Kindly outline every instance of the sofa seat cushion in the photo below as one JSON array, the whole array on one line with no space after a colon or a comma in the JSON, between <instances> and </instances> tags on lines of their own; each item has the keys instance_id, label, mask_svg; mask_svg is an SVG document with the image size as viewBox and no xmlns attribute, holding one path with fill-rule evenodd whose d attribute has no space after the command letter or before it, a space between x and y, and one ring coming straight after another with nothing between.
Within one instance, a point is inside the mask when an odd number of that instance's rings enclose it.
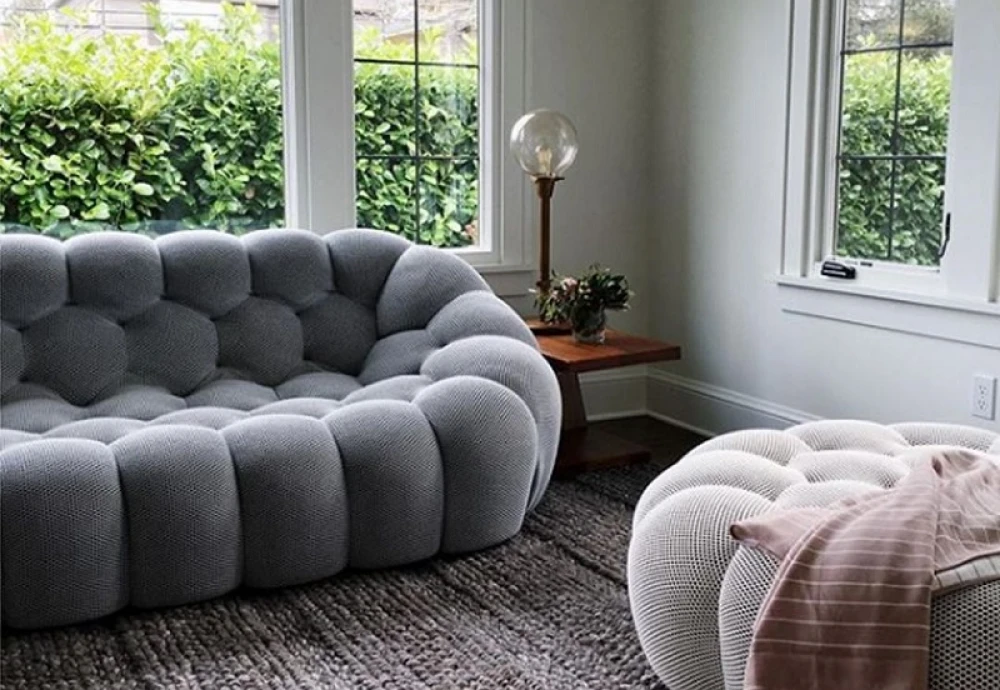
<instances>
[{"instance_id":1,"label":"sofa seat cushion","mask_svg":"<svg viewBox=\"0 0 1000 690\"><path fill-rule=\"evenodd\" d=\"M331 372L311 372L292 377L272 388L241 379L227 378L204 384L187 396L174 396L162 388L136 384L125 386L114 393L85 406L75 406L47 388L32 384L22 384L11 391L0 408L4 428L0 432L0 443L3 447L39 438L80 438L109 443L132 431L151 425L179 424L219 429L252 416L293 414L319 419L344 406L367 401L393 400L410 402L434 380L423 375L399 375L364 386L353 377Z\"/></svg>"}]
</instances>

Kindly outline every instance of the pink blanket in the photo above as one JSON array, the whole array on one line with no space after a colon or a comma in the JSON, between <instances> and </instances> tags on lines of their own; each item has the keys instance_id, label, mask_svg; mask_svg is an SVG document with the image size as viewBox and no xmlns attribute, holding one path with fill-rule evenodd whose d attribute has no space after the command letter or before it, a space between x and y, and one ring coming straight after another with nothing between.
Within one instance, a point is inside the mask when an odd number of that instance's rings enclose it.
<instances>
[{"instance_id":1,"label":"pink blanket","mask_svg":"<svg viewBox=\"0 0 1000 690\"><path fill-rule=\"evenodd\" d=\"M977 567L982 559L1000 554L1000 463L969 450L920 450L921 457L910 456L912 471L894 488L820 508L790 509L734 524L731 534L745 545L765 549L783 561L757 619L745 677L744 690L851 690L873 688L884 690L919 690L927 687L931 597L936 585L961 586L988 579L1000 579L997 567Z\"/></svg>"}]
</instances>

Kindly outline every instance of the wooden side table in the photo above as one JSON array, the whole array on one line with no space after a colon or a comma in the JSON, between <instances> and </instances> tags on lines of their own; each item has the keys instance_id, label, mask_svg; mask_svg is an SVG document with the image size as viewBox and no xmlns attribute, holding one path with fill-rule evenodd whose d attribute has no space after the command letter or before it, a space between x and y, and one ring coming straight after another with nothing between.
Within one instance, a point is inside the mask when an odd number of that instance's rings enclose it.
<instances>
[{"instance_id":1,"label":"wooden side table","mask_svg":"<svg viewBox=\"0 0 1000 690\"><path fill-rule=\"evenodd\" d=\"M580 373L655 362L677 360L682 356L678 345L632 335L608 329L605 343L598 345L577 343L571 334L547 335L536 335L542 353L555 371L561 388L563 407L562 432L555 470L557 475L566 476L580 471L649 460L651 455L648 448L588 426L579 381Z\"/></svg>"}]
</instances>

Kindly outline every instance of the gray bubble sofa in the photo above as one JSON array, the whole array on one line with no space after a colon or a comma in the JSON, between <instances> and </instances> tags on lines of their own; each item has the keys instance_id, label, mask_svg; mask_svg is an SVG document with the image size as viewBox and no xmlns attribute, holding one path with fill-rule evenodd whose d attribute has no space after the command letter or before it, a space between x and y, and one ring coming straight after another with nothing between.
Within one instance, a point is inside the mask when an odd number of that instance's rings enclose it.
<instances>
[{"instance_id":1,"label":"gray bubble sofa","mask_svg":"<svg viewBox=\"0 0 1000 690\"><path fill-rule=\"evenodd\" d=\"M5 627L29 629L87 621L130 606L144 608L178 605L214 597L244 586L272 589L333 576L345 568L382 568L489 547L512 537L544 493L553 468L561 416L558 385L525 324L464 261L451 254L373 230L343 230L324 236L296 230L266 230L239 238L209 231L186 231L152 239L126 233L97 233L60 241L33 235L0 235L1 390L0 473L2 623Z\"/></svg>"},{"instance_id":2,"label":"gray bubble sofa","mask_svg":"<svg viewBox=\"0 0 1000 690\"><path fill-rule=\"evenodd\" d=\"M938 423L905 423L888 426L857 420L825 420L801 424L783 431L758 429L731 432L703 443L655 479L644 492L636 507L628 560L629 595L633 617L642 647L654 671L671 690L741 690L756 617L780 564L765 552L740 546L728 535L732 523L783 508L827 505L841 499L891 488L909 472L913 449L931 446L959 447L994 455L1000 464L1000 435L983 429ZM953 590L934 597L931 620L929 690L997 690L1000 686L1000 584L999 580Z\"/></svg>"}]
</instances>

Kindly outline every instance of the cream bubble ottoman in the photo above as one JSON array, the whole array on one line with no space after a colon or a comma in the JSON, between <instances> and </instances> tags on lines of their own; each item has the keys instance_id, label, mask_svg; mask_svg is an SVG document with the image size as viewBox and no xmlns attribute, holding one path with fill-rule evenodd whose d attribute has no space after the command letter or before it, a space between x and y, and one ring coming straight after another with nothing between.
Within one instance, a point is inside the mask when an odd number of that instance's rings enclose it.
<instances>
[{"instance_id":1,"label":"cream bubble ottoman","mask_svg":"<svg viewBox=\"0 0 1000 690\"><path fill-rule=\"evenodd\" d=\"M996 454L1000 463L1000 435L980 429L952 425L911 423L885 426L863 421L819 421L782 430L748 430L717 437L697 447L648 486L636 507L628 559L628 574L631 609L644 652L656 673L670 690L736 690L741 688L754 620L779 563L762 552L738 547L728 534L730 524L777 508L827 504L858 493L890 488L908 472L908 465L898 457L916 446L953 445ZM997 690L1000 686L1000 580L936 597L932 611L930 690Z\"/></svg>"}]
</instances>

